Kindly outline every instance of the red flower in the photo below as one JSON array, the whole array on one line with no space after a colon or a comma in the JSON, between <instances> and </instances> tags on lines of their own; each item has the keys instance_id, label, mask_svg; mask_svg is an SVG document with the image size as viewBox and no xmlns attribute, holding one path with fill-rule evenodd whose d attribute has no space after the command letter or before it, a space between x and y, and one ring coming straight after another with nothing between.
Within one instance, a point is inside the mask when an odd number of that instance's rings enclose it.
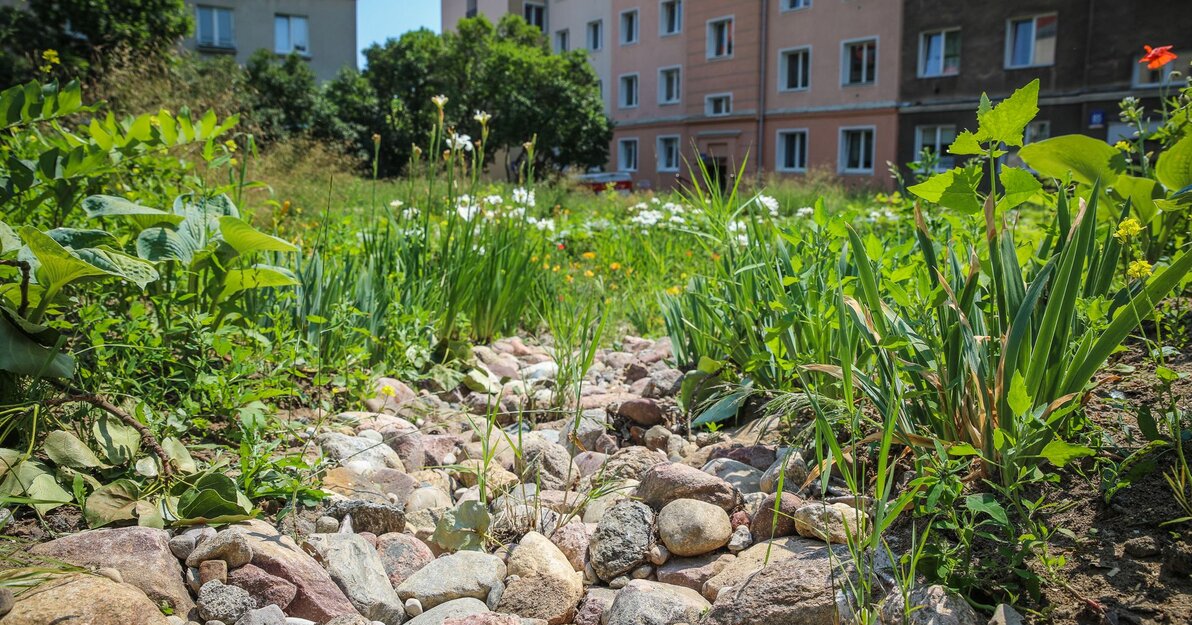
<instances>
[{"instance_id":1,"label":"red flower","mask_svg":"<svg viewBox=\"0 0 1192 625\"><path fill-rule=\"evenodd\" d=\"M557 249L560 250L566 249L563 243L558 243L557 245Z\"/></svg>"},{"instance_id":2,"label":"red flower","mask_svg":"<svg viewBox=\"0 0 1192 625\"><path fill-rule=\"evenodd\" d=\"M1179 57L1171 51L1172 45L1161 46L1153 49L1150 45L1144 45L1146 53L1139 63L1147 63L1148 68L1153 70L1158 69Z\"/></svg>"}]
</instances>

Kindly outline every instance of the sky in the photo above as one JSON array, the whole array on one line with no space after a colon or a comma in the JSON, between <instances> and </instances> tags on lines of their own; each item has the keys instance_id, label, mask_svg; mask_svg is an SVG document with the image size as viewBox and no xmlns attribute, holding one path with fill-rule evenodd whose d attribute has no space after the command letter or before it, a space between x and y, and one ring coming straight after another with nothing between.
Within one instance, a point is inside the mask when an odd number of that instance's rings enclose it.
<instances>
[{"instance_id":1,"label":"sky","mask_svg":"<svg viewBox=\"0 0 1192 625\"><path fill-rule=\"evenodd\" d=\"M373 43L382 42L391 37L398 37L405 32L423 27L429 28L437 32L440 28L440 0L357 0L358 43L362 51ZM362 54L359 60L361 69L365 65Z\"/></svg>"}]
</instances>

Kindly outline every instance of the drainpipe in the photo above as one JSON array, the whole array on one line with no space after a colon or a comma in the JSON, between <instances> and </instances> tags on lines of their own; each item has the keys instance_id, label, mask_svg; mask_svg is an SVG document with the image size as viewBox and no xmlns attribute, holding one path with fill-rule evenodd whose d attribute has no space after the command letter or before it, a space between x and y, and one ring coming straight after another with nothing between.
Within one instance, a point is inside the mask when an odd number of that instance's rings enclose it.
<instances>
[{"instance_id":1,"label":"drainpipe","mask_svg":"<svg viewBox=\"0 0 1192 625\"><path fill-rule=\"evenodd\" d=\"M757 127L756 136L757 153L755 157L757 176L760 181L764 171L763 163L765 156L765 130L764 126L766 118L766 98L768 47L768 0L761 0L760 28L761 32L760 40L758 96L758 112L756 118Z\"/></svg>"}]
</instances>

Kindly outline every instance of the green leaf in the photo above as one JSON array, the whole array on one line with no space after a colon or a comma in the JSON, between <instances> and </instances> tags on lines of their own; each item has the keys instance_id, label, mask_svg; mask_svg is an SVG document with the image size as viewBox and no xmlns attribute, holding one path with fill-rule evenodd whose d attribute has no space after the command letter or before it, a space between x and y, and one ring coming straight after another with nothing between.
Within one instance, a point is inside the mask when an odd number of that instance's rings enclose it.
<instances>
[{"instance_id":1,"label":"green leaf","mask_svg":"<svg viewBox=\"0 0 1192 625\"><path fill-rule=\"evenodd\" d=\"M72 501L72 495L58 485L49 467L41 462L29 458L19 462L20 455L14 456L7 452L4 456L4 463L8 468L0 485L0 494L16 497L26 497L33 500L31 504L38 512L43 514L63 504Z\"/></svg>"},{"instance_id":2,"label":"green leaf","mask_svg":"<svg viewBox=\"0 0 1192 625\"><path fill-rule=\"evenodd\" d=\"M47 435L44 444L44 450L46 454L56 465L78 470L85 470L109 468L110 466L100 460L90 448L73 433L63 430L55 430Z\"/></svg>"},{"instance_id":3,"label":"green leaf","mask_svg":"<svg viewBox=\"0 0 1192 625\"><path fill-rule=\"evenodd\" d=\"M1057 179L1066 179L1070 172L1075 181L1090 186L1099 181L1104 186L1116 181L1126 168L1126 161L1122 152L1102 141L1083 135L1064 135L1044 140L1022 147L1018 154L1024 162L1041 175Z\"/></svg>"},{"instance_id":4,"label":"green leaf","mask_svg":"<svg viewBox=\"0 0 1192 625\"><path fill-rule=\"evenodd\" d=\"M224 282L224 287L217 299L220 303L242 291L260 288L271 288L300 285L300 282L292 272L284 268L267 265L254 265L253 267L242 269L233 269L227 273Z\"/></svg>"},{"instance_id":5,"label":"green leaf","mask_svg":"<svg viewBox=\"0 0 1192 625\"><path fill-rule=\"evenodd\" d=\"M971 131L965 130L958 134L949 147L948 152L954 155L977 155L984 154L985 151L976 137Z\"/></svg>"},{"instance_id":6,"label":"green leaf","mask_svg":"<svg viewBox=\"0 0 1192 625\"><path fill-rule=\"evenodd\" d=\"M125 479L121 479L102 486L95 490L86 500L83 511L88 524L93 529L119 522L130 521L137 519L137 504L140 497L140 488L135 482Z\"/></svg>"},{"instance_id":7,"label":"green leaf","mask_svg":"<svg viewBox=\"0 0 1192 625\"><path fill-rule=\"evenodd\" d=\"M194 255L198 250L191 242L185 239L174 230L162 227L146 228L138 235L136 243L138 256L146 260L157 262L169 260L176 260L186 264L190 263Z\"/></svg>"},{"instance_id":8,"label":"green leaf","mask_svg":"<svg viewBox=\"0 0 1192 625\"><path fill-rule=\"evenodd\" d=\"M1059 439L1055 439L1048 443L1040 453L1040 457L1047 460L1057 467L1063 468L1071 461L1075 459L1094 455L1094 450L1086 446L1071 444Z\"/></svg>"},{"instance_id":9,"label":"green leaf","mask_svg":"<svg viewBox=\"0 0 1192 625\"><path fill-rule=\"evenodd\" d=\"M1020 168L1010 167L1003 167L999 177L1001 182L1003 195L996 206L999 211L1010 210L1028 201L1042 189L1042 185L1034 175L1027 171Z\"/></svg>"},{"instance_id":10,"label":"green leaf","mask_svg":"<svg viewBox=\"0 0 1192 625\"><path fill-rule=\"evenodd\" d=\"M176 225L182 221L183 216L153 208L140 205L120 197L104 195L94 195L83 200L82 206L88 217L92 219L106 217L126 217L143 228L160 223L167 223Z\"/></svg>"},{"instance_id":11,"label":"green leaf","mask_svg":"<svg viewBox=\"0 0 1192 625\"><path fill-rule=\"evenodd\" d=\"M190 453L183 443L178 439L174 437L168 437L160 441L163 449L179 471L185 474L189 473L193 473L197 471L197 465Z\"/></svg>"},{"instance_id":12,"label":"green leaf","mask_svg":"<svg viewBox=\"0 0 1192 625\"><path fill-rule=\"evenodd\" d=\"M109 463L116 466L128 464L136 457L140 450L141 438L136 429L108 416L104 416L97 420L93 426L93 434L103 453Z\"/></svg>"},{"instance_id":13,"label":"green leaf","mask_svg":"<svg viewBox=\"0 0 1192 625\"><path fill-rule=\"evenodd\" d=\"M982 210L982 203L976 191L981 179L981 172L975 169L958 167L935 175L923 182L909 187L908 190L923 199L947 208L958 210L967 213L975 213Z\"/></svg>"},{"instance_id":14,"label":"green leaf","mask_svg":"<svg viewBox=\"0 0 1192 625\"><path fill-rule=\"evenodd\" d=\"M66 248L78 251L87 248L117 245L117 241L115 237L104 230L67 228L55 228L44 233Z\"/></svg>"},{"instance_id":15,"label":"green leaf","mask_svg":"<svg viewBox=\"0 0 1192 625\"><path fill-rule=\"evenodd\" d=\"M1003 527L1009 526L1009 520L1006 511L997 501L992 494L986 493L968 495L965 500L965 504L968 509L976 513L982 513L986 514Z\"/></svg>"},{"instance_id":16,"label":"green leaf","mask_svg":"<svg viewBox=\"0 0 1192 625\"><path fill-rule=\"evenodd\" d=\"M976 456L980 454L978 450L970 444L966 443L958 443L950 446L947 450L949 455L956 456Z\"/></svg>"},{"instance_id":17,"label":"green leaf","mask_svg":"<svg viewBox=\"0 0 1192 625\"><path fill-rule=\"evenodd\" d=\"M1157 212L1158 208L1155 201L1158 197L1159 188L1157 182L1152 179L1121 174L1112 186L1111 191L1120 201L1130 201L1132 207L1144 223L1150 222Z\"/></svg>"},{"instance_id":18,"label":"green leaf","mask_svg":"<svg viewBox=\"0 0 1192 625\"><path fill-rule=\"evenodd\" d=\"M1140 408L1136 416L1139 429L1148 441L1158 441L1163 439L1158 427L1157 421L1154 417L1150 408L1147 404L1143 404Z\"/></svg>"},{"instance_id":19,"label":"green leaf","mask_svg":"<svg viewBox=\"0 0 1192 625\"><path fill-rule=\"evenodd\" d=\"M195 523L226 521L227 519L250 518L253 506L237 489L234 482L226 476L215 473L206 473L198 478L187 490L180 495L177 508L180 521Z\"/></svg>"},{"instance_id":20,"label":"green leaf","mask_svg":"<svg viewBox=\"0 0 1192 625\"><path fill-rule=\"evenodd\" d=\"M71 356L60 352L54 347L45 345L39 338L45 338L54 332L47 327L29 323L8 308L0 306L0 370L8 371L20 375L68 378L74 375L75 361Z\"/></svg>"},{"instance_id":21,"label":"green leaf","mask_svg":"<svg viewBox=\"0 0 1192 625\"><path fill-rule=\"evenodd\" d=\"M711 423L718 423L735 417L744 403L753 392L751 386L746 386L720 399L691 423L693 428Z\"/></svg>"},{"instance_id":22,"label":"green leaf","mask_svg":"<svg viewBox=\"0 0 1192 625\"><path fill-rule=\"evenodd\" d=\"M1192 185L1192 134L1187 134L1160 155L1155 167L1156 178L1170 191L1176 191Z\"/></svg>"},{"instance_id":23,"label":"green leaf","mask_svg":"<svg viewBox=\"0 0 1192 625\"><path fill-rule=\"evenodd\" d=\"M1034 406L1034 402L1029 395L1026 388L1026 384L1021 372L1016 370L1013 375L1007 397L1007 401L1009 406L1013 412L1013 416L1020 417L1030 414Z\"/></svg>"},{"instance_id":24,"label":"green leaf","mask_svg":"<svg viewBox=\"0 0 1192 625\"><path fill-rule=\"evenodd\" d=\"M111 276L125 279L144 287L159 277L152 264L107 247L74 249L65 247L51 236L26 225L20 230L27 246L22 252L35 268L38 284L51 293L55 293L72 282L86 278ZM74 231L78 233L85 233L90 231Z\"/></svg>"},{"instance_id":25,"label":"green leaf","mask_svg":"<svg viewBox=\"0 0 1192 625\"><path fill-rule=\"evenodd\" d=\"M298 252L298 247L282 239L257 230L243 220L229 216L224 216L219 219L220 234L224 241L240 254L271 251L278 252Z\"/></svg>"},{"instance_id":26,"label":"green leaf","mask_svg":"<svg viewBox=\"0 0 1192 625\"><path fill-rule=\"evenodd\" d=\"M4 222L0 220L0 256L18 250L22 245L21 241L14 230Z\"/></svg>"},{"instance_id":27,"label":"green leaf","mask_svg":"<svg viewBox=\"0 0 1192 625\"><path fill-rule=\"evenodd\" d=\"M1022 146L1025 128L1039 112L1038 105L1039 80L1035 79L989 110L979 110L978 115L979 128L976 138L982 141L996 140L1009 146ZM987 108L983 104L982 109Z\"/></svg>"},{"instance_id":28,"label":"green leaf","mask_svg":"<svg viewBox=\"0 0 1192 625\"><path fill-rule=\"evenodd\" d=\"M439 520L432 536L431 540L449 552L464 550L481 550L484 546L484 538L490 524L489 512L484 504L478 501L464 501L454 508L447 510Z\"/></svg>"}]
</instances>

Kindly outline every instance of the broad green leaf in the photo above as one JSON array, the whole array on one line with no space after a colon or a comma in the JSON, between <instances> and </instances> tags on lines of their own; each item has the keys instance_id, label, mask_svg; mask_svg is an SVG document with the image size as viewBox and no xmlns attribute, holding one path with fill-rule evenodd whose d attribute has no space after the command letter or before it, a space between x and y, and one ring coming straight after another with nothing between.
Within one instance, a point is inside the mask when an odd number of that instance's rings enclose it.
<instances>
[{"instance_id":1,"label":"broad green leaf","mask_svg":"<svg viewBox=\"0 0 1192 625\"><path fill-rule=\"evenodd\" d=\"M229 216L224 216L219 219L220 235L224 241L239 253L244 254L255 252L297 252L298 248L292 244L282 239L257 230L247 223L237 218Z\"/></svg>"},{"instance_id":2,"label":"broad green leaf","mask_svg":"<svg viewBox=\"0 0 1192 625\"><path fill-rule=\"evenodd\" d=\"M196 463L186 447L180 440L174 437L167 437L161 441L162 446L167 455L172 461L179 471L185 474L194 473L198 469Z\"/></svg>"},{"instance_id":3,"label":"broad green leaf","mask_svg":"<svg viewBox=\"0 0 1192 625\"><path fill-rule=\"evenodd\" d=\"M745 387L727 395L718 401L692 422L692 428L712 423L718 423L735 417L744 403L752 393L752 388Z\"/></svg>"},{"instance_id":4,"label":"broad green leaf","mask_svg":"<svg viewBox=\"0 0 1192 625\"><path fill-rule=\"evenodd\" d=\"M39 461L28 459L18 462L10 454L3 459L9 468L0 484L0 494L17 497L26 497L34 501L30 504L39 512L44 513L72 500L71 494L58 485L49 467Z\"/></svg>"},{"instance_id":5,"label":"broad green leaf","mask_svg":"<svg viewBox=\"0 0 1192 625\"><path fill-rule=\"evenodd\" d=\"M961 211L965 213L975 213L982 210L982 203L977 194L977 187L981 178L980 172L974 169L958 167L935 175L923 182L909 187L908 190L923 199L943 207Z\"/></svg>"},{"instance_id":6,"label":"broad green leaf","mask_svg":"<svg viewBox=\"0 0 1192 625\"><path fill-rule=\"evenodd\" d=\"M93 229L55 228L44 233L64 247L78 251L87 248L118 245L117 240L113 235L103 230Z\"/></svg>"},{"instance_id":7,"label":"broad green leaf","mask_svg":"<svg viewBox=\"0 0 1192 625\"><path fill-rule=\"evenodd\" d=\"M1025 380L1020 372L1016 370L1013 375L1007 397L1007 402L1013 413L1012 417L1022 417L1029 414L1034 407L1034 403L1027 391Z\"/></svg>"},{"instance_id":8,"label":"broad green leaf","mask_svg":"<svg viewBox=\"0 0 1192 625\"><path fill-rule=\"evenodd\" d=\"M985 153L976 136L971 131L965 130L958 134L949 147L948 152L954 155L979 155Z\"/></svg>"},{"instance_id":9,"label":"broad green leaf","mask_svg":"<svg viewBox=\"0 0 1192 625\"><path fill-rule=\"evenodd\" d=\"M64 247L48 235L30 226L23 226L20 233L27 245L26 249L32 257L29 261L37 263L35 271L38 283L48 290L58 290L77 279L109 275L106 271L87 262L78 257L77 253Z\"/></svg>"},{"instance_id":10,"label":"broad green leaf","mask_svg":"<svg viewBox=\"0 0 1192 625\"><path fill-rule=\"evenodd\" d=\"M163 529L165 525L158 500L150 501L138 500L135 505L135 513L137 517L138 526Z\"/></svg>"},{"instance_id":11,"label":"broad green leaf","mask_svg":"<svg viewBox=\"0 0 1192 625\"><path fill-rule=\"evenodd\" d=\"M1075 181L1091 186L1098 181L1104 186L1118 179L1126 168L1125 158L1122 152L1102 141L1083 135L1063 135L1023 146L1019 152L1020 158L1041 175L1057 179L1066 179L1070 172Z\"/></svg>"},{"instance_id":12,"label":"broad green leaf","mask_svg":"<svg viewBox=\"0 0 1192 625\"><path fill-rule=\"evenodd\" d=\"M1042 185L1034 175L1023 169L1012 167L1003 167L999 177L1001 182L1003 195L996 206L999 211L1010 210L1028 201L1042 189Z\"/></svg>"},{"instance_id":13,"label":"broad green leaf","mask_svg":"<svg viewBox=\"0 0 1192 625\"><path fill-rule=\"evenodd\" d=\"M986 493L968 495L965 500L966 507L973 512L986 514L996 521L1000 525L1005 526L1009 526L1009 520L1005 510L992 494Z\"/></svg>"},{"instance_id":14,"label":"broad green leaf","mask_svg":"<svg viewBox=\"0 0 1192 625\"><path fill-rule=\"evenodd\" d=\"M55 430L47 435L44 444L44 450L46 454L56 465L78 470L85 470L109 468L109 465L101 461L91 449L73 433L63 430Z\"/></svg>"},{"instance_id":15,"label":"broad green leaf","mask_svg":"<svg viewBox=\"0 0 1192 625\"><path fill-rule=\"evenodd\" d=\"M1095 452L1090 448L1085 446L1072 444L1059 439L1055 439L1048 443L1038 455L1047 460L1054 465L1061 468L1065 466L1071 461L1078 458L1092 456Z\"/></svg>"},{"instance_id":16,"label":"broad green leaf","mask_svg":"<svg viewBox=\"0 0 1192 625\"><path fill-rule=\"evenodd\" d=\"M464 550L482 550L490 521L488 510L482 502L474 501L464 501L456 507L446 511L437 523L431 540L449 552Z\"/></svg>"},{"instance_id":17,"label":"broad green leaf","mask_svg":"<svg viewBox=\"0 0 1192 625\"><path fill-rule=\"evenodd\" d=\"M157 280L160 276L151 262L106 248L92 248L77 250L79 258L106 271L111 275L121 277L137 285L143 289L149 284Z\"/></svg>"},{"instance_id":18,"label":"broad green leaf","mask_svg":"<svg viewBox=\"0 0 1192 625\"><path fill-rule=\"evenodd\" d=\"M108 462L113 465L124 465L134 461L140 449L141 438L136 429L108 416L104 416L96 421L92 429L96 440Z\"/></svg>"},{"instance_id":19,"label":"broad green leaf","mask_svg":"<svg viewBox=\"0 0 1192 625\"><path fill-rule=\"evenodd\" d=\"M71 356L43 343L36 338L52 331L47 328L29 323L7 308L0 306L0 369L21 375L68 378L74 375L75 361Z\"/></svg>"},{"instance_id":20,"label":"broad green leaf","mask_svg":"<svg viewBox=\"0 0 1192 625\"><path fill-rule=\"evenodd\" d=\"M983 141L994 140L1010 146L1022 146L1025 128L1039 112L1038 105L1039 80L1035 79L989 110L982 110L978 112L979 129L975 138Z\"/></svg>"},{"instance_id":21,"label":"broad green leaf","mask_svg":"<svg viewBox=\"0 0 1192 625\"><path fill-rule=\"evenodd\" d=\"M237 489L234 482L226 476L215 473L207 473L201 476L180 495L178 503L179 519L194 522L210 522L217 519L248 518L252 511L252 505Z\"/></svg>"},{"instance_id":22,"label":"broad green leaf","mask_svg":"<svg viewBox=\"0 0 1192 625\"><path fill-rule=\"evenodd\" d=\"M1155 167L1156 178L1170 191L1176 191L1192 185L1192 134L1187 134L1175 144L1162 153L1159 157Z\"/></svg>"},{"instance_id":23,"label":"broad green leaf","mask_svg":"<svg viewBox=\"0 0 1192 625\"><path fill-rule=\"evenodd\" d=\"M104 195L94 195L83 200L82 206L89 219L113 216L129 217L146 226L163 222L174 224L180 223L184 217L180 215L141 205L120 197Z\"/></svg>"},{"instance_id":24,"label":"broad green leaf","mask_svg":"<svg viewBox=\"0 0 1192 625\"><path fill-rule=\"evenodd\" d=\"M191 242L172 229L161 227L146 228L138 235L136 243L138 256L146 260L157 262L175 260L189 265L198 249Z\"/></svg>"},{"instance_id":25,"label":"broad green leaf","mask_svg":"<svg viewBox=\"0 0 1192 625\"><path fill-rule=\"evenodd\" d=\"M1130 201L1132 207L1144 223L1150 222L1157 212L1158 208L1155 202L1159 189L1155 180L1148 178L1137 177L1123 174L1118 177L1111 190L1120 201Z\"/></svg>"},{"instance_id":26,"label":"broad green leaf","mask_svg":"<svg viewBox=\"0 0 1192 625\"><path fill-rule=\"evenodd\" d=\"M978 450L970 444L966 443L958 443L950 446L947 450L949 455L956 456L976 456L980 454Z\"/></svg>"},{"instance_id":27,"label":"broad green leaf","mask_svg":"<svg viewBox=\"0 0 1192 625\"><path fill-rule=\"evenodd\" d=\"M97 488L86 500L83 511L88 524L93 529L119 522L135 520L137 516L137 506L140 496L140 487L134 482L125 478Z\"/></svg>"},{"instance_id":28,"label":"broad green leaf","mask_svg":"<svg viewBox=\"0 0 1192 625\"><path fill-rule=\"evenodd\" d=\"M239 292L252 289L281 287L298 285L300 282L293 273L286 269L280 267L265 265L257 265L244 269L233 269L227 273L224 282L224 287L216 301L222 302Z\"/></svg>"},{"instance_id":29,"label":"broad green leaf","mask_svg":"<svg viewBox=\"0 0 1192 625\"><path fill-rule=\"evenodd\" d=\"M14 230L4 222L0 220L0 256L18 250L22 245L21 241Z\"/></svg>"}]
</instances>

